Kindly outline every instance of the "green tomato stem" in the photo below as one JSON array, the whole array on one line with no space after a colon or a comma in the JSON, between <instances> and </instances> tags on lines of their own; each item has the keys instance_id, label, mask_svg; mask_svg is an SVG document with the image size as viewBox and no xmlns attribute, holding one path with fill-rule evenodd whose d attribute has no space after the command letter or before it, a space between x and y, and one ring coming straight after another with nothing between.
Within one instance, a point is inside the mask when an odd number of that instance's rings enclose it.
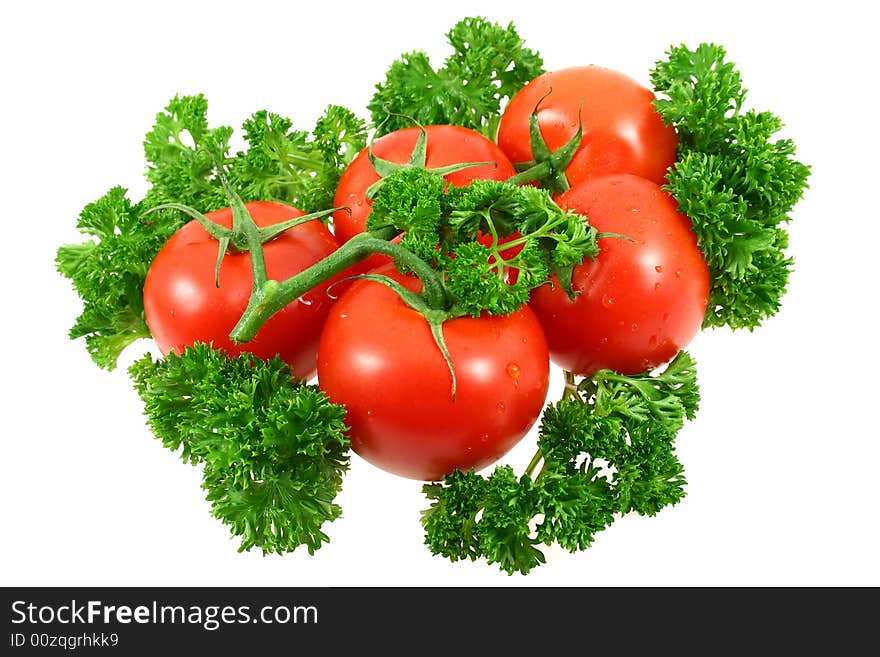
<instances>
[{"instance_id":1,"label":"green tomato stem","mask_svg":"<svg viewBox=\"0 0 880 657\"><path fill-rule=\"evenodd\" d=\"M552 172L550 163L547 161L543 161L507 179L507 182L519 185L530 182L543 181L549 177Z\"/></svg>"},{"instance_id":2,"label":"green tomato stem","mask_svg":"<svg viewBox=\"0 0 880 657\"><path fill-rule=\"evenodd\" d=\"M327 257L285 281L266 280L264 274L258 286L256 276L266 270L257 263L253 264L255 278L254 287L246 310L230 334L230 338L239 344L252 340L265 322L288 304L323 282L375 253L390 256L407 267L422 281L424 298L430 308L445 309L448 304L448 297L440 275L429 265L408 250L397 244L388 241L398 233L394 228L386 228L357 235ZM253 259L254 249L249 251Z\"/></svg>"}]
</instances>

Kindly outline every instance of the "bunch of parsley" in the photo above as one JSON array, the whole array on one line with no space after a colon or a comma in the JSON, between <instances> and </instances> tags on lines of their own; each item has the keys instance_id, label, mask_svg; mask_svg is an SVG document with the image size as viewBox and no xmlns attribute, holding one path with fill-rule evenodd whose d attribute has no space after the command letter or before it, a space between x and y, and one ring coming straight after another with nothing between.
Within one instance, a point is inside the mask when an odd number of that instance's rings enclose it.
<instances>
[{"instance_id":1,"label":"bunch of parsley","mask_svg":"<svg viewBox=\"0 0 880 657\"><path fill-rule=\"evenodd\" d=\"M334 501L349 465L349 439L345 436L344 407L330 403L319 388L294 380L290 369L278 357L268 362L246 355L230 357L206 344L197 344L178 355L172 354L156 362L148 354L129 368L155 436L186 463L202 464L203 484L213 515L229 526L232 534L241 538L240 551L258 547L265 553L285 553L304 545L311 554L329 540L321 525L340 517L341 509Z\"/></svg>"},{"instance_id":2,"label":"bunch of parsley","mask_svg":"<svg viewBox=\"0 0 880 657\"><path fill-rule=\"evenodd\" d=\"M446 35L453 50L442 68L434 69L423 51L407 52L391 65L368 106L379 135L412 125L411 118L424 125L458 125L475 130L490 139L494 139L500 117L502 104L527 83L544 72L541 56L527 48L512 24L505 27L474 16L458 22Z\"/></svg>"},{"instance_id":3,"label":"bunch of parsley","mask_svg":"<svg viewBox=\"0 0 880 657\"><path fill-rule=\"evenodd\" d=\"M526 472L518 478L510 466L498 466L487 478L472 472L453 472L444 482L425 485L424 492L432 504L422 515L426 544L432 552L453 560L484 558L508 573L526 573L546 560L538 546L556 544L571 552L588 549L597 534L622 514L632 512L652 516L666 506L677 503L684 495L684 471L674 452L674 440L685 419L693 419L700 403L694 361L683 351L661 373L626 377L604 369L571 388L564 399L546 409L541 422L538 452ZM532 472L541 463L537 475Z\"/></svg>"},{"instance_id":4,"label":"bunch of parsley","mask_svg":"<svg viewBox=\"0 0 880 657\"><path fill-rule=\"evenodd\" d=\"M374 200L366 227L371 231L390 229L403 234L399 244L441 271L449 300L449 317L511 314L528 302L531 290L547 281L551 274L570 277L572 266L598 254L597 233L580 215L556 206L547 190L500 181L474 180L468 187L453 187L426 169L408 168L388 176ZM506 273L509 267L517 270L516 280L511 282ZM518 235L515 241L502 242L499 236Z\"/></svg>"},{"instance_id":5,"label":"bunch of parsley","mask_svg":"<svg viewBox=\"0 0 880 657\"><path fill-rule=\"evenodd\" d=\"M657 63L650 76L659 97L654 104L666 123L675 125L679 138L678 159L668 176L667 189L674 195L682 211L689 217L711 274L711 290L704 325L751 329L778 312L794 262L785 252L789 240L785 228L792 210L807 186L809 167L795 159L795 145L791 140L773 137L783 127L780 118L767 111L743 110L745 93L739 72L726 58L723 47L704 43L693 51L683 45L669 49L666 60Z\"/></svg>"},{"instance_id":6,"label":"bunch of parsley","mask_svg":"<svg viewBox=\"0 0 880 657\"><path fill-rule=\"evenodd\" d=\"M85 337L87 348L97 366L113 370L123 349L138 338L149 337L143 310L142 287L152 260L170 236L189 218L173 209L144 214L157 206L169 203L187 205L206 213L230 205L220 177L218 165L226 171L226 178L244 200L267 200L291 203L307 212L329 207L342 170L365 144L366 134L365 123L345 108L331 105L318 120L312 133L292 129L290 119L260 110L243 123L243 132L249 148L230 156L231 127L208 127L206 99L200 95L175 97L157 117L143 144L148 166L145 174L151 186L140 202L130 201L124 188L116 187L81 212L77 228L90 239L82 243L63 246L57 252L56 265L60 273L70 280L83 301L83 311L70 331L71 339Z\"/></svg>"}]
</instances>

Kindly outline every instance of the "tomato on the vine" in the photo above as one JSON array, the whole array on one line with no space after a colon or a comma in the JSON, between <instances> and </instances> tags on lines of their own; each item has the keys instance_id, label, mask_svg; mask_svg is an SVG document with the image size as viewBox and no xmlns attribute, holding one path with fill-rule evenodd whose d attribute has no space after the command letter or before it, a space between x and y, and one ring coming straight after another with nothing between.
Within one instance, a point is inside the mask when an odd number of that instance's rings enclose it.
<instances>
[{"instance_id":1,"label":"tomato on the vine","mask_svg":"<svg viewBox=\"0 0 880 657\"><path fill-rule=\"evenodd\" d=\"M439 480L454 470L481 469L504 455L529 431L541 413L548 387L549 363L546 340L537 319L527 306L508 316L463 317L447 320L441 327L456 375L457 389L453 400L451 373L423 315L407 306L395 292L377 281L357 280L339 299L328 316L318 351L318 382L331 401L345 405L353 450L367 461L389 472L414 479ZM421 282L388 266L380 270L412 291L420 291Z\"/></svg>"},{"instance_id":2,"label":"tomato on the vine","mask_svg":"<svg viewBox=\"0 0 880 657\"><path fill-rule=\"evenodd\" d=\"M590 180L560 195L558 202L564 208L583 214L598 231L619 234L630 238L608 237L600 238L600 252L596 259L574 267L571 287L578 295L571 301L554 276L549 284L533 290L530 304L545 330L552 360L563 368L579 375L588 375L605 368L625 374L641 373L668 361L693 338L700 328L706 312L709 289L709 271L700 251L689 219L678 211L675 200L653 182L631 175L613 175Z\"/></svg>"},{"instance_id":3,"label":"tomato on the vine","mask_svg":"<svg viewBox=\"0 0 880 657\"><path fill-rule=\"evenodd\" d=\"M448 125L425 125L426 137L425 168L434 169L457 164L476 162L492 162L496 163L462 169L445 175L444 179L454 186L466 186L473 180L506 180L516 173L513 166L499 147L482 135L464 127ZM367 190L380 178L369 158L369 151L365 148L352 161L341 176L334 199L334 206L350 208L350 213L343 210L335 212L333 216L334 235L341 245L365 230L371 202L367 197ZM421 133L419 126L393 131L376 140L371 147L374 156L401 165L408 163ZM367 268L387 264L390 260L384 256L371 256L367 261Z\"/></svg>"},{"instance_id":4,"label":"tomato on the vine","mask_svg":"<svg viewBox=\"0 0 880 657\"><path fill-rule=\"evenodd\" d=\"M666 125L654 108L652 92L624 74L610 69L594 66L568 68L543 74L529 83L511 99L501 118L497 140L500 147L514 164L535 160L531 146L529 120L536 108L538 124L545 143L551 152L558 150L575 137L580 119L582 123L582 137L579 146L565 169L565 175L571 188L593 176L617 173L631 173L663 185L667 169L675 162L677 143L675 128Z\"/></svg>"},{"instance_id":5,"label":"tomato on the vine","mask_svg":"<svg viewBox=\"0 0 880 657\"><path fill-rule=\"evenodd\" d=\"M152 335L163 353L179 352L196 342L205 342L232 355L247 352L262 358L271 358L278 355L291 366L294 376L308 378L314 375L320 333L333 300L326 293L327 287L344 275L338 275L319 285L281 310L264 325L253 340L243 344L233 343L228 336L247 306L253 280L249 252L225 253L219 273L219 288L215 283L215 269L219 245L196 220L186 224L170 238L155 258L149 270L144 287L144 305L146 321ZM337 249L339 244L320 221L312 220L289 229L262 245L269 279L284 280L311 266ZM245 206L258 227L270 226L306 214L296 208L275 202L250 202ZM211 220L228 228L232 227L232 211L228 208L205 215Z\"/></svg>"}]
</instances>

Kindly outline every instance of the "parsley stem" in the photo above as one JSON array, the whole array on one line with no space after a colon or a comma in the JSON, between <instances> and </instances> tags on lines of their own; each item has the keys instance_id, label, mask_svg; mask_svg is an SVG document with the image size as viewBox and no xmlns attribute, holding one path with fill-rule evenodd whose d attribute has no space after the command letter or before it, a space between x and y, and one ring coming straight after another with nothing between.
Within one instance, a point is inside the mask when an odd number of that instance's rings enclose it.
<instances>
[{"instance_id":1,"label":"parsley stem","mask_svg":"<svg viewBox=\"0 0 880 657\"><path fill-rule=\"evenodd\" d=\"M574 374L566 370L563 371L565 383L561 399L566 400L574 398L579 398ZM531 477L537 467L542 461L544 456L540 448L538 449L525 469L524 475ZM538 480L544 471L546 462L532 479Z\"/></svg>"},{"instance_id":2,"label":"parsley stem","mask_svg":"<svg viewBox=\"0 0 880 657\"><path fill-rule=\"evenodd\" d=\"M574 375L567 370L563 370L562 374L565 378L565 386L562 390L562 400L571 399L580 399ZM538 480L544 472L545 461L538 473L533 478L532 474L544 458L544 455L540 447L526 467L524 474L534 479Z\"/></svg>"},{"instance_id":3,"label":"parsley stem","mask_svg":"<svg viewBox=\"0 0 880 657\"><path fill-rule=\"evenodd\" d=\"M548 235L552 236L553 230L559 226L562 222L558 216L550 219L541 226L532 232L515 239L507 241L497 246L498 251L507 251L520 245Z\"/></svg>"},{"instance_id":4,"label":"parsley stem","mask_svg":"<svg viewBox=\"0 0 880 657\"><path fill-rule=\"evenodd\" d=\"M577 387L574 374L568 371L563 371L565 383L562 398L564 400L579 398L578 388Z\"/></svg>"},{"instance_id":5,"label":"parsley stem","mask_svg":"<svg viewBox=\"0 0 880 657\"><path fill-rule=\"evenodd\" d=\"M532 473L543 458L543 453L539 448L526 468L524 474L531 477Z\"/></svg>"}]
</instances>

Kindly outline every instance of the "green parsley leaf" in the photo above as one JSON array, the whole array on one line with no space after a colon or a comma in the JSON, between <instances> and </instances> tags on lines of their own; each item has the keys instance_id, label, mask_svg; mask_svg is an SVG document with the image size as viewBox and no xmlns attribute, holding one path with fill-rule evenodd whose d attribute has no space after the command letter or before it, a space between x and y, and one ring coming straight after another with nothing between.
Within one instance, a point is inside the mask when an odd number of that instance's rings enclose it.
<instances>
[{"instance_id":1,"label":"green parsley leaf","mask_svg":"<svg viewBox=\"0 0 880 657\"><path fill-rule=\"evenodd\" d=\"M534 78L544 72L541 57L526 47L511 23L506 28L477 17L461 20L446 36L454 51L446 60L443 68L433 69L425 52L417 51L405 54L391 65L382 84L376 86L377 90L368 107L379 135L410 126L409 116L424 125L453 124L473 129L490 138L494 138L500 116L501 103Z\"/></svg>"},{"instance_id":2,"label":"green parsley leaf","mask_svg":"<svg viewBox=\"0 0 880 657\"><path fill-rule=\"evenodd\" d=\"M539 508L538 493L531 478L524 476L518 479L510 466L498 466L486 482L486 491L483 503L483 514L476 528L481 552L490 564L497 563L501 569L510 574L517 572L524 574L545 561L543 553L534 546L539 540L532 536L530 525Z\"/></svg>"},{"instance_id":3,"label":"green parsley leaf","mask_svg":"<svg viewBox=\"0 0 880 657\"><path fill-rule=\"evenodd\" d=\"M230 527L231 533L241 539L240 551L258 547L265 553L287 553L304 544L311 555L329 540L321 526L341 516L341 509L334 501L349 465L349 442L345 434L344 407L330 403L320 389L292 379L291 369L278 358L266 362L246 354L233 358L204 344L196 344L179 355L169 354L164 360L154 361L149 355L133 364L129 370L144 404L150 428L165 447L179 452L184 462L203 465L203 485L214 516Z\"/></svg>"},{"instance_id":4,"label":"green parsley leaf","mask_svg":"<svg viewBox=\"0 0 880 657\"><path fill-rule=\"evenodd\" d=\"M148 269L156 253L182 223L175 213L163 210L142 218L143 204L133 204L127 197L125 188L114 187L106 195L85 207L78 220L78 230L94 239L83 243L63 246L58 249L56 263L58 271L69 279L84 302L83 310L68 334L72 340L85 336L88 351L98 367L113 370L123 349L137 339L150 337L144 318L142 290Z\"/></svg>"},{"instance_id":5,"label":"green parsley leaf","mask_svg":"<svg viewBox=\"0 0 880 657\"><path fill-rule=\"evenodd\" d=\"M607 479L599 475L598 469L586 466L584 470L564 474L552 471L545 471L538 480L539 500L539 512L545 517L537 527L537 539L548 546L554 543L571 552L585 550L592 545L595 535L613 522L615 509L615 498L613 490Z\"/></svg>"},{"instance_id":6,"label":"green parsley leaf","mask_svg":"<svg viewBox=\"0 0 880 657\"><path fill-rule=\"evenodd\" d=\"M264 110L258 111L242 125L248 145L247 151L238 153L230 166L230 182L239 189L243 200L272 200L291 204L308 213L331 207L338 180L345 167L366 144L366 131L364 122L348 110L331 104L318 120L313 135L301 130L292 130L292 120Z\"/></svg>"},{"instance_id":7,"label":"green parsley leaf","mask_svg":"<svg viewBox=\"0 0 880 657\"><path fill-rule=\"evenodd\" d=\"M430 508L422 512L422 524L426 531L425 542L433 554L445 556L453 561L465 558L475 560L481 553L475 530L477 522L476 516L482 508L485 499L486 485L485 479L471 471L466 472L455 471L446 477L443 484L427 484L422 487L427 498L432 501Z\"/></svg>"},{"instance_id":8,"label":"green parsley leaf","mask_svg":"<svg viewBox=\"0 0 880 657\"><path fill-rule=\"evenodd\" d=\"M229 202L216 168L222 165L230 183L245 201L265 200L289 203L308 213L330 207L341 172L366 143L365 123L348 110L331 104L316 123L313 133L292 129L291 119L265 110L257 111L243 123L242 129L248 148L229 156L229 141L233 133L231 127L208 128L207 102L202 95L175 97L157 117L155 126L147 135L144 146L148 163L147 177L152 186L145 199L147 207L163 203L179 203L207 212L229 206Z\"/></svg>"},{"instance_id":9,"label":"green parsley leaf","mask_svg":"<svg viewBox=\"0 0 880 657\"><path fill-rule=\"evenodd\" d=\"M157 114L153 128L147 133L144 143L144 151L148 163L146 177L152 185L144 200L145 208L166 203L180 203L207 212L228 206L228 200L216 173L216 164L227 162L232 128L227 126L209 128L207 117L207 101L202 94L194 96L175 96L166 107L164 111Z\"/></svg>"},{"instance_id":10,"label":"green parsley leaf","mask_svg":"<svg viewBox=\"0 0 880 657\"><path fill-rule=\"evenodd\" d=\"M598 253L595 231L582 216L562 209L555 204L547 191L505 182L476 180L466 187L459 188L448 185L438 176L422 168L412 167L394 172L385 179L372 204L366 228L371 231L392 227L405 233L401 244L445 274L445 284L458 314L478 317L484 312L495 315L513 313L528 301L530 291L548 280L549 275ZM501 237L514 236L516 241L503 243ZM507 274L510 269L516 269L515 281Z\"/></svg>"},{"instance_id":11,"label":"green parsley leaf","mask_svg":"<svg viewBox=\"0 0 880 657\"><path fill-rule=\"evenodd\" d=\"M640 423L656 424L669 435L675 435L683 425L685 418L692 419L698 410L699 394L696 378L695 363L690 355L682 351L667 366L661 374L622 375L609 370L601 370L590 378L589 384L595 390L593 399L596 412L602 415L617 415L625 421L633 420Z\"/></svg>"},{"instance_id":12,"label":"green parsley leaf","mask_svg":"<svg viewBox=\"0 0 880 657\"><path fill-rule=\"evenodd\" d=\"M710 270L711 286L704 325L752 329L779 310L793 262L785 253L789 239L783 227L790 219L791 211L806 189L810 168L794 159L795 147L791 139L774 139L783 122L770 112L742 111L745 95L739 72L726 59L723 47L702 43L695 51L683 46L670 48L665 61L658 62L650 75L659 97L654 104L666 123L675 125L679 135L679 159L669 173L667 189L674 195L681 209L692 220L693 228Z\"/></svg>"}]
</instances>

